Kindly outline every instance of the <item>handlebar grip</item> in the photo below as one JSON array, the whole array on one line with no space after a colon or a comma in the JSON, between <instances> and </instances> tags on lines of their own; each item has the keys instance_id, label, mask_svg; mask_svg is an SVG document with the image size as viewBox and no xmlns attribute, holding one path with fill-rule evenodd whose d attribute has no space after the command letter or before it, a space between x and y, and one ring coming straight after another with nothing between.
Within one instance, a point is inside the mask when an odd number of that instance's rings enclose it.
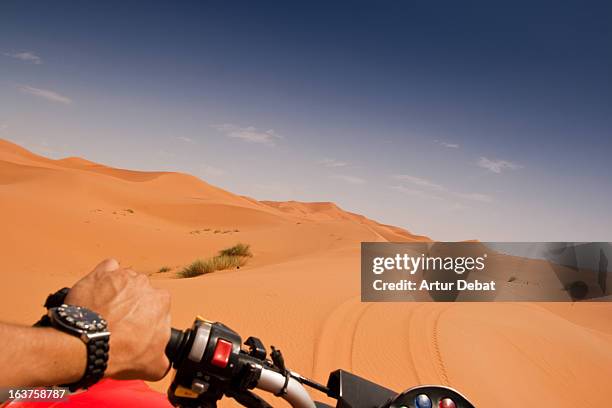
<instances>
[{"instance_id":1,"label":"handlebar grip","mask_svg":"<svg viewBox=\"0 0 612 408\"><path fill-rule=\"evenodd\" d=\"M177 361L181 351L186 335L182 330L171 328L170 338L167 344L165 349L165 353L172 365Z\"/></svg>"}]
</instances>

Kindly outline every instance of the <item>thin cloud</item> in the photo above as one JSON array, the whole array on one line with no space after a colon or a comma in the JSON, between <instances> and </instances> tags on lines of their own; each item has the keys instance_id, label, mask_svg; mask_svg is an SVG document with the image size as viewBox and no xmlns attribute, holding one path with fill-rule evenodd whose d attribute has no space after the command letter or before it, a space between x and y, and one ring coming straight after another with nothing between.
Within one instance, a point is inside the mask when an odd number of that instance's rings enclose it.
<instances>
[{"instance_id":1,"label":"thin cloud","mask_svg":"<svg viewBox=\"0 0 612 408\"><path fill-rule=\"evenodd\" d=\"M504 160L491 160L485 157L480 157L477 163L478 166L488 170L494 173L500 174L503 170L514 170L522 168L522 166L512 162Z\"/></svg>"},{"instance_id":2,"label":"thin cloud","mask_svg":"<svg viewBox=\"0 0 612 408\"><path fill-rule=\"evenodd\" d=\"M423 187L434 190L440 191L444 191L448 190L445 187L425 179L409 175L401 174L392 176L397 180L405 181L418 186Z\"/></svg>"},{"instance_id":3,"label":"thin cloud","mask_svg":"<svg viewBox=\"0 0 612 408\"><path fill-rule=\"evenodd\" d=\"M26 51L22 51L24 52L10 53L4 53L5 56L20 60L26 62L39 65L43 63L42 58L32 52Z\"/></svg>"},{"instance_id":4,"label":"thin cloud","mask_svg":"<svg viewBox=\"0 0 612 408\"><path fill-rule=\"evenodd\" d=\"M456 143L451 143L451 142L435 140L434 142L443 147L448 148L456 149L460 148L460 145Z\"/></svg>"},{"instance_id":5,"label":"thin cloud","mask_svg":"<svg viewBox=\"0 0 612 408\"><path fill-rule=\"evenodd\" d=\"M324 167L333 168L344 167L348 165L348 163L343 161L339 161L335 159L334 159L327 158L320 161L319 164L323 165Z\"/></svg>"},{"instance_id":6,"label":"thin cloud","mask_svg":"<svg viewBox=\"0 0 612 408\"><path fill-rule=\"evenodd\" d=\"M412 188L401 185L394 185L388 187L400 193L427 199L441 200L442 198L437 195L431 193L423 190L417 189Z\"/></svg>"},{"instance_id":7,"label":"thin cloud","mask_svg":"<svg viewBox=\"0 0 612 408\"><path fill-rule=\"evenodd\" d=\"M71 104L72 100L69 98L53 91L33 87L29 86L20 86L19 90L25 93L39 97L45 99L49 101L61 103L66 104Z\"/></svg>"},{"instance_id":8,"label":"thin cloud","mask_svg":"<svg viewBox=\"0 0 612 408\"><path fill-rule=\"evenodd\" d=\"M161 159L166 160L172 159L176 157L176 154L173 153L169 151L162 149L158 149L160 150L155 151L155 155Z\"/></svg>"},{"instance_id":9,"label":"thin cloud","mask_svg":"<svg viewBox=\"0 0 612 408\"><path fill-rule=\"evenodd\" d=\"M270 146L274 146L277 140L282 139L282 136L278 135L273 129L261 131L252 126L244 127L232 124L222 124L220 125L215 125L212 127L224 134L226 137L235 138L251 143L265 144Z\"/></svg>"},{"instance_id":10,"label":"thin cloud","mask_svg":"<svg viewBox=\"0 0 612 408\"><path fill-rule=\"evenodd\" d=\"M183 136L179 136L176 138L186 143L193 143L194 141L194 140L188 137Z\"/></svg>"},{"instance_id":11,"label":"thin cloud","mask_svg":"<svg viewBox=\"0 0 612 408\"><path fill-rule=\"evenodd\" d=\"M450 208L451 211L461 211L471 208L461 203L453 203Z\"/></svg>"},{"instance_id":12,"label":"thin cloud","mask_svg":"<svg viewBox=\"0 0 612 408\"><path fill-rule=\"evenodd\" d=\"M485 194L477 193L454 193L454 195L461 199L480 202L489 203L493 202L493 198L490 196Z\"/></svg>"},{"instance_id":13,"label":"thin cloud","mask_svg":"<svg viewBox=\"0 0 612 408\"><path fill-rule=\"evenodd\" d=\"M449 199L458 199L466 201L474 201L484 203L490 203L494 201L492 197L488 195L480 193L467 193L454 191L444 186L429 180L410 175L401 174L391 176L393 179L410 183L414 186L397 185L389 186L393 190L402 193L429 199L441 200L443 196Z\"/></svg>"},{"instance_id":14,"label":"thin cloud","mask_svg":"<svg viewBox=\"0 0 612 408\"><path fill-rule=\"evenodd\" d=\"M343 181L350 184L357 185L365 184L366 182L367 181L363 179L358 177L347 175L332 175L331 178Z\"/></svg>"}]
</instances>

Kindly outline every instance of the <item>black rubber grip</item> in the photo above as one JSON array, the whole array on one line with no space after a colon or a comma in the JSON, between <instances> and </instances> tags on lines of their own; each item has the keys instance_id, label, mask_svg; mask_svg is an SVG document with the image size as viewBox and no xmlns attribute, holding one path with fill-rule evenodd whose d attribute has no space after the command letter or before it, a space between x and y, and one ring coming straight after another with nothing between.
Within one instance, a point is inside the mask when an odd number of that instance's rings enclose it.
<instances>
[{"instance_id":1,"label":"black rubber grip","mask_svg":"<svg viewBox=\"0 0 612 408\"><path fill-rule=\"evenodd\" d=\"M171 333L170 338L167 345L166 344L165 353L172 364L174 364L178 358L180 354L183 343L185 336L185 332L171 327Z\"/></svg>"}]
</instances>

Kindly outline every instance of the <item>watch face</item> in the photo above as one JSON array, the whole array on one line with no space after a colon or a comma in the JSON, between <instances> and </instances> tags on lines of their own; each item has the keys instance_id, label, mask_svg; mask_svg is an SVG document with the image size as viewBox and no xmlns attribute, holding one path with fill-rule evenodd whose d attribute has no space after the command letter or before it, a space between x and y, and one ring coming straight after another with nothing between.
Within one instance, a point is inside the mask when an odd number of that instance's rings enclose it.
<instances>
[{"instance_id":1,"label":"watch face","mask_svg":"<svg viewBox=\"0 0 612 408\"><path fill-rule=\"evenodd\" d=\"M75 329L79 331L92 333L105 331L107 327L107 322L96 313L84 307L69 305L63 305L53 310L53 316L57 322L70 329Z\"/></svg>"}]
</instances>

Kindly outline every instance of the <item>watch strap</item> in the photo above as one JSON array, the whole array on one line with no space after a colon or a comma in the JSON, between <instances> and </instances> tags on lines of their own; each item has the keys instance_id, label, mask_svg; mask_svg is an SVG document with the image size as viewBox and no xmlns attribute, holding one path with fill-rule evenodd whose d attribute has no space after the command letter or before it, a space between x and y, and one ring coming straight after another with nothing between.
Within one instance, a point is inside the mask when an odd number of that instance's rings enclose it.
<instances>
[{"instance_id":1,"label":"watch strap","mask_svg":"<svg viewBox=\"0 0 612 408\"><path fill-rule=\"evenodd\" d=\"M58 307L65 303L64 301L70 290L67 286L53 293L48 295L44 304L45 309L49 309L54 307ZM38 327L52 327L51 321L48 314L44 314L33 326Z\"/></svg>"},{"instance_id":2,"label":"watch strap","mask_svg":"<svg viewBox=\"0 0 612 408\"><path fill-rule=\"evenodd\" d=\"M54 307L58 307L65 303L65 300L71 288L65 287L56 292L49 295L48 296L45 302L44 306L47 310Z\"/></svg>"},{"instance_id":3,"label":"watch strap","mask_svg":"<svg viewBox=\"0 0 612 408\"><path fill-rule=\"evenodd\" d=\"M86 343L87 351L87 364L85 372L82 378L78 382L64 385L66 387L72 392L73 392L79 389L88 388L103 378L107 365L109 354L109 336L104 336L93 339Z\"/></svg>"}]
</instances>

